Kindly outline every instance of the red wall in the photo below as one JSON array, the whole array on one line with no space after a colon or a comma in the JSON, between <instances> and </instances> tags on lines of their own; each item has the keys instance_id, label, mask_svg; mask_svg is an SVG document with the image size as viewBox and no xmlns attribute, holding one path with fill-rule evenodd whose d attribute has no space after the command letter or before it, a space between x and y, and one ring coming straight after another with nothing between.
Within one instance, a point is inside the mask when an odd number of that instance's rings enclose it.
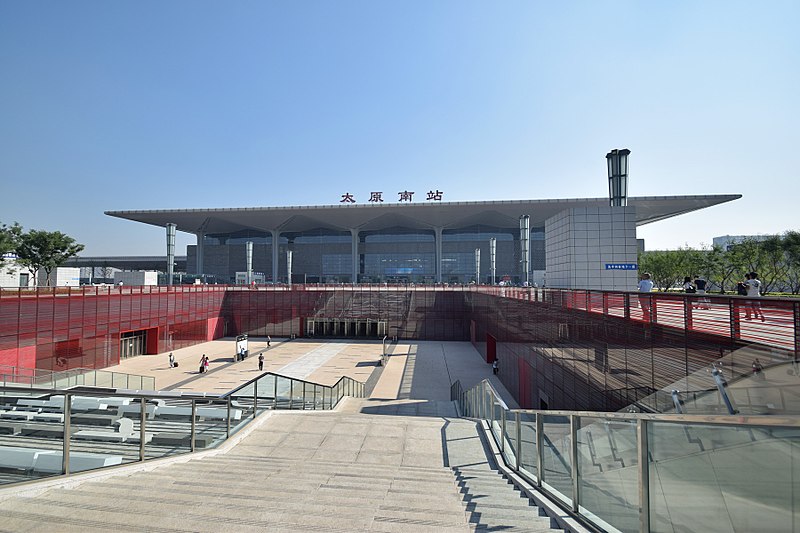
<instances>
[{"instance_id":1,"label":"red wall","mask_svg":"<svg viewBox=\"0 0 800 533\"><path fill-rule=\"evenodd\" d=\"M219 321L226 287L90 287L78 289L60 288L42 288L34 290L0 290L0 364L56 370L81 367L88 368L103 368L119 362L119 334L125 331L148 330L147 353L158 353L203 342L209 338L209 319ZM215 325L212 335L219 336Z\"/></svg>"}]
</instances>

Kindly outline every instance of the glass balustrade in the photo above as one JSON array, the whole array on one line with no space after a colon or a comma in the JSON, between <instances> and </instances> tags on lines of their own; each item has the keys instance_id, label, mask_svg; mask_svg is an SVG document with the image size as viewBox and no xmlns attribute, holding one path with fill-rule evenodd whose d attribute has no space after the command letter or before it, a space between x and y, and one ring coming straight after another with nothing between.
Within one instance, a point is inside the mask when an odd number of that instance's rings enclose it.
<instances>
[{"instance_id":1,"label":"glass balustrade","mask_svg":"<svg viewBox=\"0 0 800 533\"><path fill-rule=\"evenodd\" d=\"M82 391L78 393L34 386L32 372L21 389L15 376L14 387L0 386L0 485L124 464L206 449L217 446L252 421L258 413L270 409L331 409L346 395L364 396L364 385L345 376L333 386L326 386L275 374L267 373L222 396L161 393L156 395ZM136 376L107 372L70 372L59 374L58 382L91 385L107 382L119 389L141 390L153 383Z\"/></svg>"},{"instance_id":2,"label":"glass balustrade","mask_svg":"<svg viewBox=\"0 0 800 533\"><path fill-rule=\"evenodd\" d=\"M463 415L485 419L506 465L584 521L601 530L631 532L710 531L714 532L797 531L800 510L800 435L800 418L789 416L731 416L653 415L633 413L603 413L506 409L488 381L466 390L458 386L451 389Z\"/></svg>"}]
</instances>

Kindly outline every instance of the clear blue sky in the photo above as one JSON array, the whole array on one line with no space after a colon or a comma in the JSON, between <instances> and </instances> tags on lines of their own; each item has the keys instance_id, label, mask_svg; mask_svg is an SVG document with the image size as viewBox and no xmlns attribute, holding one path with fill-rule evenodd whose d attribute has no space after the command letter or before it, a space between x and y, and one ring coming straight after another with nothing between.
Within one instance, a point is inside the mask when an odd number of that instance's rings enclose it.
<instances>
[{"instance_id":1,"label":"clear blue sky","mask_svg":"<svg viewBox=\"0 0 800 533\"><path fill-rule=\"evenodd\" d=\"M88 246L83 255L164 254L164 230L103 215L104 210L337 204L346 191L365 203L371 191L383 191L388 201L401 191L442 190L446 201L589 197L607 197L606 152L613 148L631 148L630 196L741 193L742 200L638 228L649 249L706 244L716 235L777 233L800 228L798 213L800 148L800 2L678 1L674 2L398 1L22 1L4 0L0 8L0 222L65 232ZM179 254L195 238L179 233Z\"/></svg>"}]
</instances>

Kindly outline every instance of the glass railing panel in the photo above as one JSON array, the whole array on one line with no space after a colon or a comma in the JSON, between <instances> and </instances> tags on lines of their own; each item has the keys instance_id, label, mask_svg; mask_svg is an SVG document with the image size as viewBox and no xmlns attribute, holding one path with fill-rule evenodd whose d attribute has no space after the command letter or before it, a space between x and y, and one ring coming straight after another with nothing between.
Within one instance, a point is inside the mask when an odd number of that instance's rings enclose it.
<instances>
[{"instance_id":1,"label":"glass railing panel","mask_svg":"<svg viewBox=\"0 0 800 533\"><path fill-rule=\"evenodd\" d=\"M290 401L290 408L295 409L304 409L304 390L305 382L297 380L292 380L292 385Z\"/></svg>"},{"instance_id":2,"label":"glass railing panel","mask_svg":"<svg viewBox=\"0 0 800 533\"><path fill-rule=\"evenodd\" d=\"M273 408L275 399L275 385L276 381L274 375L269 374L261 377L257 380L258 410L260 412Z\"/></svg>"},{"instance_id":3,"label":"glass railing panel","mask_svg":"<svg viewBox=\"0 0 800 533\"><path fill-rule=\"evenodd\" d=\"M506 417L505 432L502 436L503 442L503 456L507 463L513 467L516 465L517 443L517 425L515 412L506 411L505 415Z\"/></svg>"},{"instance_id":4,"label":"glass railing panel","mask_svg":"<svg viewBox=\"0 0 800 533\"><path fill-rule=\"evenodd\" d=\"M492 406L492 419L491 426L492 432L496 440L496 442L500 442L502 438L502 424L503 408L499 402L495 401Z\"/></svg>"},{"instance_id":5,"label":"glass railing panel","mask_svg":"<svg viewBox=\"0 0 800 533\"><path fill-rule=\"evenodd\" d=\"M315 404L314 409L320 410L324 409L324 405L323 401L324 395L324 387L320 385L314 385L315 393L314 400Z\"/></svg>"},{"instance_id":6,"label":"glass railing panel","mask_svg":"<svg viewBox=\"0 0 800 533\"><path fill-rule=\"evenodd\" d=\"M520 430L521 442L519 450L516 452L520 454L520 467L521 473L527 477L529 481L534 482L538 480L538 476L536 436L536 422L535 415L531 413L520 413Z\"/></svg>"},{"instance_id":7,"label":"glass railing panel","mask_svg":"<svg viewBox=\"0 0 800 533\"><path fill-rule=\"evenodd\" d=\"M112 372L97 371L88 373L85 377L87 381L94 381L94 386L103 387L114 387L113 378L114 373Z\"/></svg>"},{"instance_id":8,"label":"glass railing panel","mask_svg":"<svg viewBox=\"0 0 800 533\"><path fill-rule=\"evenodd\" d=\"M191 452L191 446L192 404L190 399L176 398L158 398L145 401L145 459L151 459ZM138 419L141 412L141 404L137 404L121 408L125 415Z\"/></svg>"},{"instance_id":9,"label":"glass railing panel","mask_svg":"<svg viewBox=\"0 0 800 533\"><path fill-rule=\"evenodd\" d=\"M128 375L128 385L126 388L133 390L143 390L142 381L142 377L135 375Z\"/></svg>"},{"instance_id":10,"label":"glass railing panel","mask_svg":"<svg viewBox=\"0 0 800 533\"><path fill-rule=\"evenodd\" d=\"M252 419L254 407L255 384L251 383L235 392L230 395L232 409L236 409L241 413L238 418L232 416L231 423L231 434L241 429L248 421ZM261 393L261 386L259 383L259 402ZM273 393L265 389L264 394L271 394ZM262 387L267 389L270 387Z\"/></svg>"},{"instance_id":11,"label":"glass railing panel","mask_svg":"<svg viewBox=\"0 0 800 533\"><path fill-rule=\"evenodd\" d=\"M63 395L60 402L56 401L51 402L49 396L33 393L4 391L0 397L0 485L32 480L61 474L61 461L63 445L64 418L63 411ZM50 466L57 454L59 463L56 472Z\"/></svg>"},{"instance_id":12,"label":"glass railing panel","mask_svg":"<svg viewBox=\"0 0 800 533\"><path fill-rule=\"evenodd\" d=\"M572 497L572 488L570 454L570 422L568 417L555 415L544 415L542 441L543 451L543 486L549 490L557 497L566 503L571 505Z\"/></svg>"},{"instance_id":13,"label":"glass railing panel","mask_svg":"<svg viewBox=\"0 0 800 533\"><path fill-rule=\"evenodd\" d=\"M195 435L195 450L199 451L216 446L226 439L228 412L227 401L219 399L197 399L196 404ZM232 427L246 418L246 410L232 405L230 411L231 425Z\"/></svg>"},{"instance_id":14,"label":"glass railing panel","mask_svg":"<svg viewBox=\"0 0 800 533\"><path fill-rule=\"evenodd\" d=\"M80 395L71 397L69 468L71 473L95 469L132 462L139 460L140 426L141 407L138 399L130 398ZM60 471L59 458L50 457L52 471ZM54 401L60 396L53 396Z\"/></svg>"},{"instance_id":15,"label":"glass railing panel","mask_svg":"<svg viewBox=\"0 0 800 533\"><path fill-rule=\"evenodd\" d=\"M329 409L331 405L332 389L329 387L323 387L323 409Z\"/></svg>"},{"instance_id":16,"label":"glass railing panel","mask_svg":"<svg viewBox=\"0 0 800 533\"><path fill-rule=\"evenodd\" d=\"M127 375L119 373L113 372L111 374L111 384L112 388L128 388L128 384Z\"/></svg>"},{"instance_id":17,"label":"glass railing panel","mask_svg":"<svg viewBox=\"0 0 800 533\"><path fill-rule=\"evenodd\" d=\"M694 424L676 424L648 422L651 526L652 531L674 531L691 528L695 531L796 531L800 504L797 495L800 488L800 433L795 429L774 429Z\"/></svg>"},{"instance_id":18,"label":"glass railing panel","mask_svg":"<svg viewBox=\"0 0 800 533\"><path fill-rule=\"evenodd\" d=\"M292 389L292 379L281 376L276 376L276 407L279 409L288 409L290 401Z\"/></svg>"},{"instance_id":19,"label":"glass railing panel","mask_svg":"<svg viewBox=\"0 0 800 533\"><path fill-rule=\"evenodd\" d=\"M595 523L610 524L619 531L628 532L635 532L639 530L638 456L635 420L621 421L609 421L599 418L581 417L578 433L577 448L581 513Z\"/></svg>"}]
</instances>

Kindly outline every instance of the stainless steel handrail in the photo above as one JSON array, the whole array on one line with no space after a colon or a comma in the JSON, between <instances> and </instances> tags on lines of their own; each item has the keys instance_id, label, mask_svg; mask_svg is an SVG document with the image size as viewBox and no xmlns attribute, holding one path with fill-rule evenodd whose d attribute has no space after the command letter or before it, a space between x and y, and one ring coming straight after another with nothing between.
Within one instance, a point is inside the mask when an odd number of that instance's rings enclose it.
<instances>
[{"instance_id":1,"label":"stainless steel handrail","mask_svg":"<svg viewBox=\"0 0 800 533\"><path fill-rule=\"evenodd\" d=\"M650 531L651 521L650 468L650 448L648 444L648 434L653 423L677 425L698 425L724 428L762 429L767 431L779 428L795 430L800 428L800 416L655 414L556 410L510 409L504 407L501 416L500 435L496 435L494 407L506 405L489 380L484 380L463 392L459 383L454 383L451 389L460 391L460 396L456 400L463 416L486 420L492 436L497 444L503 461L507 467L551 497L554 503L580 520L594 527L604 529L606 524L594 523L592 517L585 515L581 500L581 473L579 469L579 435L582 420L606 422L627 422L635 428L636 439L639 530L644 533ZM562 436L569 447L570 494L554 493L559 490L545 482L544 459L544 418L553 416L569 418L569 432ZM535 428L535 462L528 459L527 464L536 463L536 474L532 475L523 468L523 454L521 430L523 416L531 418ZM505 419L513 419L515 423L514 434L507 433ZM514 444L514 457L510 456L505 445L505 439ZM487 406L487 397L492 401L492 406Z\"/></svg>"}]
</instances>

